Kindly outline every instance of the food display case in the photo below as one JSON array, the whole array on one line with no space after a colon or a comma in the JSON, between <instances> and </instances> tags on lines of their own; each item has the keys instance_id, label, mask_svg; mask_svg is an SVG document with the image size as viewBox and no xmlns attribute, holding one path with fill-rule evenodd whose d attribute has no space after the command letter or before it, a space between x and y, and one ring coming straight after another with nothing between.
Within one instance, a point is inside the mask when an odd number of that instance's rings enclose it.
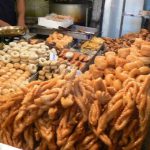
<instances>
[{"instance_id":1,"label":"food display case","mask_svg":"<svg viewBox=\"0 0 150 150\"><path fill-rule=\"evenodd\" d=\"M64 15L71 16L74 18L76 24L84 25L88 26L89 23L91 18L91 15L90 15L92 11L92 1L86 0L55 0L50 3L50 12Z\"/></svg>"}]
</instances>

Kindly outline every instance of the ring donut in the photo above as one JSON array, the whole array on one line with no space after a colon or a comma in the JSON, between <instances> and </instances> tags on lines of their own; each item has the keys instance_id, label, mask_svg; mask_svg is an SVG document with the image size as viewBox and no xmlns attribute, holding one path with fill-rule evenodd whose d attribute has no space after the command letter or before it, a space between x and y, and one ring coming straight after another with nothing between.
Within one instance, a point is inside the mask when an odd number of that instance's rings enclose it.
<instances>
[{"instance_id":1,"label":"ring donut","mask_svg":"<svg viewBox=\"0 0 150 150\"><path fill-rule=\"evenodd\" d=\"M5 66L9 68L10 68L10 69L14 67L14 65L10 63L9 63Z\"/></svg>"},{"instance_id":2,"label":"ring donut","mask_svg":"<svg viewBox=\"0 0 150 150\"><path fill-rule=\"evenodd\" d=\"M11 54L12 58L16 58L15 59L20 57L20 56L19 52L15 51L11 52Z\"/></svg>"},{"instance_id":3,"label":"ring donut","mask_svg":"<svg viewBox=\"0 0 150 150\"><path fill-rule=\"evenodd\" d=\"M38 55L35 53L30 53L28 60L29 59L30 60L34 60L38 59Z\"/></svg>"},{"instance_id":4,"label":"ring donut","mask_svg":"<svg viewBox=\"0 0 150 150\"><path fill-rule=\"evenodd\" d=\"M39 64L42 66L46 66L47 64L47 60L44 58L39 58Z\"/></svg>"},{"instance_id":5,"label":"ring donut","mask_svg":"<svg viewBox=\"0 0 150 150\"><path fill-rule=\"evenodd\" d=\"M12 60L11 59L9 55L6 55L2 56L2 60L4 63L8 63Z\"/></svg>"},{"instance_id":6,"label":"ring donut","mask_svg":"<svg viewBox=\"0 0 150 150\"><path fill-rule=\"evenodd\" d=\"M24 59L28 59L29 56L27 52L21 52L20 54L20 58Z\"/></svg>"},{"instance_id":7,"label":"ring donut","mask_svg":"<svg viewBox=\"0 0 150 150\"><path fill-rule=\"evenodd\" d=\"M12 58L11 61L15 63L16 63L20 62L20 58L19 57L17 58Z\"/></svg>"},{"instance_id":8,"label":"ring donut","mask_svg":"<svg viewBox=\"0 0 150 150\"><path fill-rule=\"evenodd\" d=\"M29 71L33 74L37 72L37 66L33 64L30 64L28 67Z\"/></svg>"}]
</instances>

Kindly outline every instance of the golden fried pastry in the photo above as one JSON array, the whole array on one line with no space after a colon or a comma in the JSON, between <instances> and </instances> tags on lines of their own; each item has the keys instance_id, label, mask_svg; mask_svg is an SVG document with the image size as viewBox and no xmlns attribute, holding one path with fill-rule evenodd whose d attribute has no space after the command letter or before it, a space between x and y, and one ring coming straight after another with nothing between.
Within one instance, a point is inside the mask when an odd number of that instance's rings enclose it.
<instances>
[{"instance_id":1,"label":"golden fried pastry","mask_svg":"<svg viewBox=\"0 0 150 150\"><path fill-rule=\"evenodd\" d=\"M115 66L116 62L116 53L114 52L107 52L106 54L105 52L106 60L109 66Z\"/></svg>"},{"instance_id":2,"label":"golden fried pastry","mask_svg":"<svg viewBox=\"0 0 150 150\"><path fill-rule=\"evenodd\" d=\"M97 68L101 70L105 70L103 69L107 68L108 64L104 56L98 56L96 57L94 62Z\"/></svg>"},{"instance_id":3,"label":"golden fried pastry","mask_svg":"<svg viewBox=\"0 0 150 150\"><path fill-rule=\"evenodd\" d=\"M94 78L97 79L95 78L103 77L104 73L104 71L103 70L99 70L96 66L97 65L92 64L94 65L90 65L90 73L92 74L93 78Z\"/></svg>"},{"instance_id":4,"label":"golden fried pastry","mask_svg":"<svg viewBox=\"0 0 150 150\"><path fill-rule=\"evenodd\" d=\"M119 49L118 52L118 56L122 58L126 58L130 53L130 48L121 48L123 49Z\"/></svg>"},{"instance_id":5,"label":"golden fried pastry","mask_svg":"<svg viewBox=\"0 0 150 150\"><path fill-rule=\"evenodd\" d=\"M150 57L150 45L142 45L141 48L140 52L142 56Z\"/></svg>"}]
</instances>

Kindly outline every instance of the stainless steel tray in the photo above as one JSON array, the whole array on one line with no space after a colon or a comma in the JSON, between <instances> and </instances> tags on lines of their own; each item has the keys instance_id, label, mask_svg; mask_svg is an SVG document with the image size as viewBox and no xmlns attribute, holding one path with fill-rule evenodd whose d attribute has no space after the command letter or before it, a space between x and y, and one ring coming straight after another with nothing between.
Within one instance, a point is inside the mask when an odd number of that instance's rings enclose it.
<instances>
[{"instance_id":1,"label":"stainless steel tray","mask_svg":"<svg viewBox=\"0 0 150 150\"><path fill-rule=\"evenodd\" d=\"M7 26L5 27L0 27L0 36L3 37L10 37L21 36L25 35L26 31L26 28L25 27L17 26Z\"/></svg>"}]
</instances>

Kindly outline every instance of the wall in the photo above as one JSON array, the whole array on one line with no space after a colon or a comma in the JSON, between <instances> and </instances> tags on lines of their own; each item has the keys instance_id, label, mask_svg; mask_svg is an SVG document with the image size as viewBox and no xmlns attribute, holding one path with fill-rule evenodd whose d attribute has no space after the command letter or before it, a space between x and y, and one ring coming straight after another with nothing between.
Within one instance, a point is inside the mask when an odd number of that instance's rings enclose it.
<instances>
[{"instance_id":1,"label":"wall","mask_svg":"<svg viewBox=\"0 0 150 150\"><path fill-rule=\"evenodd\" d=\"M26 0L26 16L29 17L37 17L44 16L49 13L49 0Z\"/></svg>"}]
</instances>

